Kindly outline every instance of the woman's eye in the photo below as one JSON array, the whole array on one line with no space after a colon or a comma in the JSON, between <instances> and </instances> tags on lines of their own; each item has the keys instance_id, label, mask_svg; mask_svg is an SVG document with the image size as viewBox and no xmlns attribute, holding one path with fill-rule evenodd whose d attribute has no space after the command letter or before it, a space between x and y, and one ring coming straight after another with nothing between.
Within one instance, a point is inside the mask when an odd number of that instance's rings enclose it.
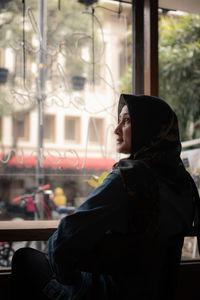
<instances>
[{"instance_id":1,"label":"woman's eye","mask_svg":"<svg viewBox=\"0 0 200 300\"><path fill-rule=\"evenodd\" d=\"M120 119L120 123L123 124L129 124L130 122L130 117L123 117Z\"/></svg>"},{"instance_id":2,"label":"woman's eye","mask_svg":"<svg viewBox=\"0 0 200 300\"><path fill-rule=\"evenodd\" d=\"M130 122L130 118L125 118L124 121L125 123L129 123Z\"/></svg>"}]
</instances>

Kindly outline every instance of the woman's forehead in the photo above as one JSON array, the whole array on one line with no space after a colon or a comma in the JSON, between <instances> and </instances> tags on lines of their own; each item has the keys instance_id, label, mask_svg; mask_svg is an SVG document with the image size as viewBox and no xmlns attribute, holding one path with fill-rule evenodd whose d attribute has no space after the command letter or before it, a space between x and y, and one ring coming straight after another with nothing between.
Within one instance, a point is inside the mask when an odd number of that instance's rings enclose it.
<instances>
[{"instance_id":1,"label":"woman's forehead","mask_svg":"<svg viewBox=\"0 0 200 300\"><path fill-rule=\"evenodd\" d=\"M128 106L126 105L124 105L120 113L120 116L125 114L129 114Z\"/></svg>"}]
</instances>

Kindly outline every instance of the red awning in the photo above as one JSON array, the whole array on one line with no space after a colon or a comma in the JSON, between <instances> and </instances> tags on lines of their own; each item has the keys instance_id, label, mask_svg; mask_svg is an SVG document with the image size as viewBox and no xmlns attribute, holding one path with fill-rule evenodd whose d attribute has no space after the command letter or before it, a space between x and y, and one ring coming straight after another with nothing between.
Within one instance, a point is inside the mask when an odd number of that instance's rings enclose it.
<instances>
[{"instance_id":1,"label":"red awning","mask_svg":"<svg viewBox=\"0 0 200 300\"><path fill-rule=\"evenodd\" d=\"M90 158L68 157L69 158L61 157L50 157L46 156L48 157L44 157L43 164L44 164L44 168L52 168L57 169L61 168L64 169L68 168L73 169L83 169L83 168L99 170L101 169L108 170L106 169L111 169L114 164L117 161L111 158ZM18 155L17 157L16 155L11 158L7 164L8 167L15 166L21 168L25 167L27 168L36 167L37 163L37 158L34 156L22 158L22 156Z\"/></svg>"}]
</instances>

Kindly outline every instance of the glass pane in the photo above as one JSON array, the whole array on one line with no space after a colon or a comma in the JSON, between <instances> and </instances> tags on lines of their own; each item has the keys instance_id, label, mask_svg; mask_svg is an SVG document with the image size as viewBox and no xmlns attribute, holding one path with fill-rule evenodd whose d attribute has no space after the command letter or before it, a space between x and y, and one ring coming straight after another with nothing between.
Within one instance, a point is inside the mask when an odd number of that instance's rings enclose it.
<instances>
[{"instance_id":1,"label":"glass pane","mask_svg":"<svg viewBox=\"0 0 200 300\"><path fill-rule=\"evenodd\" d=\"M182 151L181 156L185 166L194 179L199 190L200 184L200 146L199 120L200 112L199 100L200 92L199 86L200 46L199 41L200 15L196 14L191 14L179 11L174 11L173 10L160 10L159 29L159 81L160 97L164 98L174 109L178 117L182 144ZM197 245L195 237L186 237L182 254L183 259L193 258L197 257Z\"/></svg>"},{"instance_id":2,"label":"glass pane","mask_svg":"<svg viewBox=\"0 0 200 300\"><path fill-rule=\"evenodd\" d=\"M4 220L16 218L27 219L41 219L60 218L61 214L57 213L55 197L59 195L61 204L66 202L67 208L66 213L71 213L77 205L81 203L93 188L87 181L93 175L98 176L105 171L109 172L116 161L115 142L113 131L117 122L117 106L119 94L128 90L128 83L125 74L131 67L131 5L120 3L116 1L99 1L92 6L86 7L74 0L62 1L60 11L57 0L47 1L26 0L25 8L22 0L15 1L5 1L4 6L0 4L1 13L0 18L1 31L0 36L0 85L1 89L0 102L0 134L1 138L0 163L0 219ZM40 6L44 2L44 11ZM61 188L58 194L56 188Z\"/></svg>"}]
</instances>

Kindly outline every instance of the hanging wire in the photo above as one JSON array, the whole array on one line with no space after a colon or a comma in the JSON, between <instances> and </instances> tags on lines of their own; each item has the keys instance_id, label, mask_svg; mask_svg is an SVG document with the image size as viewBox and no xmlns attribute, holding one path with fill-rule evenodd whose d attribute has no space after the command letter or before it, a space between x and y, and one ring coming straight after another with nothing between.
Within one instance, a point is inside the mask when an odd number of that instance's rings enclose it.
<instances>
[{"instance_id":1,"label":"hanging wire","mask_svg":"<svg viewBox=\"0 0 200 300\"><path fill-rule=\"evenodd\" d=\"M97 8L101 8L106 10L111 11L118 14L119 19L122 12L122 5L121 0L119 2L119 4L118 11L117 11L110 9L107 8L99 5L95 6L95 8L92 5L92 77L93 87L95 84L95 46L94 43L95 45L94 37L95 39L94 34L94 17L96 7Z\"/></svg>"},{"instance_id":2,"label":"hanging wire","mask_svg":"<svg viewBox=\"0 0 200 300\"><path fill-rule=\"evenodd\" d=\"M58 0L58 10L61 10L61 0Z\"/></svg>"},{"instance_id":3,"label":"hanging wire","mask_svg":"<svg viewBox=\"0 0 200 300\"><path fill-rule=\"evenodd\" d=\"M111 12L116 13L120 16L123 10L122 1L123 0L120 0L119 3L118 11L111 9L108 8L100 5L96 5L95 8L95 9L100 8L104 9Z\"/></svg>"},{"instance_id":4,"label":"hanging wire","mask_svg":"<svg viewBox=\"0 0 200 300\"><path fill-rule=\"evenodd\" d=\"M23 15L23 79L24 85L25 87L26 75L26 60L25 45L25 13L26 9L25 0L22 0L23 9L22 7Z\"/></svg>"},{"instance_id":5,"label":"hanging wire","mask_svg":"<svg viewBox=\"0 0 200 300\"><path fill-rule=\"evenodd\" d=\"M93 68L92 72L93 86L95 85L95 50L94 43L95 45L94 37L95 39L94 34L94 13L95 11L93 7L92 8L92 64Z\"/></svg>"},{"instance_id":6,"label":"hanging wire","mask_svg":"<svg viewBox=\"0 0 200 300\"><path fill-rule=\"evenodd\" d=\"M119 0L118 14L119 19L120 17L120 15L122 11L122 5L121 0Z\"/></svg>"}]
</instances>

